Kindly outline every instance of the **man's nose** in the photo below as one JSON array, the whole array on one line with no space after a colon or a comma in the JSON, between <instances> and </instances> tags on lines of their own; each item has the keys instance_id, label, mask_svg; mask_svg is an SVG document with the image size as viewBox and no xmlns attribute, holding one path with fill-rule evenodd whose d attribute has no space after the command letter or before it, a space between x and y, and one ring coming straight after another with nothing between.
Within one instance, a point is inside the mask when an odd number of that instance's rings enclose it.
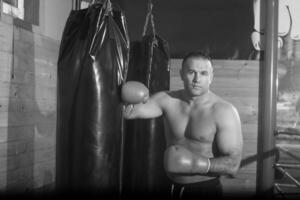
<instances>
[{"instance_id":1,"label":"man's nose","mask_svg":"<svg viewBox=\"0 0 300 200\"><path fill-rule=\"evenodd\" d=\"M201 78L201 75L199 73L195 73L193 81L195 82L199 82Z\"/></svg>"}]
</instances>

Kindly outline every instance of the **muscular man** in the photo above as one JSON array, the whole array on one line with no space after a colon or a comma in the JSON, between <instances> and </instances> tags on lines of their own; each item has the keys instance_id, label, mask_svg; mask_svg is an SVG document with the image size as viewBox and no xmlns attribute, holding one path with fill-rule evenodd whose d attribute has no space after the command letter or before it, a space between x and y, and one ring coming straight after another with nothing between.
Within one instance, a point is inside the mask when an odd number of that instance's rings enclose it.
<instances>
[{"instance_id":1,"label":"muscular man","mask_svg":"<svg viewBox=\"0 0 300 200\"><path fill-rule=\"evenodd\" d=\"M131 104L127 97L123 95L123 100L128 103L124 110L124 116L126 119L145 118L154 118L163 115L165 124L167 147L164 154L164 165L166 173L172 182L172 195L183 197L190 195L208 195L219 194L222 189L220 183L219 176L224 175L235 175L238 171L241 159L243 139L242 138L241 125L238 113L234 106L221 98L209 90L213 77L213 70L210 58L197 52L188 54L183 60L180 73L185 89L167 92L164 91L156 93L149 98L147 92L140 100L144 102ZM134 89L131 88L131 92L140 90L142 88Z\"/></svg>"}]
</instances>

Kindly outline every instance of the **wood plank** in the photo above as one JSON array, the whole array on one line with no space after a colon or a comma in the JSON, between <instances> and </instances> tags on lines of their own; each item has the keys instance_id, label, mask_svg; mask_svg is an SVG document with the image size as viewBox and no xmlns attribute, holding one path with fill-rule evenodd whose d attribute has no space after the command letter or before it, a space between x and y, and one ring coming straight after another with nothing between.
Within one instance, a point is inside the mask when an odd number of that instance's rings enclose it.
<instances>
[{"instance_id":1,"label":"wood plank","mask_svg":"<svg viewBox=\"0 0 300 200\"><path fill-rule=\"evenodd\" d=\"M8 156L7 159L7 173L10 174L14 173L14 171L28 167L33 166L34 164L34 155L32 151L30 152L26 152L11 156Z\"/></svg>"},{"instance_id":2,"label":"wood plank","mask_svg":"<svg viewBox=\"0 0 300 200\"><path fill-rule=\"evenodd\" d=\"M34 48L34 55L35 59L45 60L51 62L57 63L58 57L58 48L54 50L50 50L46 48L48 46L46 45L42 46L42 47L35 45Z\"/></svg>"},{"instance_id":3,"label":"wood plank","mask_svg":"<svg viewBox=\"0 0 300 200\"><path fill-rule=\"evenodd\" d=\"M52 184L55 182L55 159L53 160L49 160L46 162L40 162L35 164L34 167L34 187L37 188L41 187L45 185Z\"/></svg>"},{"instance_id":4,"label":"wood plank","mask_svg":"<svg viewBox=\"0 0 300 200\"><path fill-rule=\"evenodd\" d=\"M12 84L1 82L0 83L0 97L3 98L7 97L23 99L39 101L40 100L44 101L48 100L51 102L55 102L56 100L56 87L54 86L44 86L36 85L34 86L30 85L16 84Z\"/></svg>"},{"instance_id":5,"label":"wood plank","mask_svg":"<svg viewBox=\"0 0 300 200\"><path fill-rule=\"evenodd\" d=\"M7 183L6 179L7 180L6 168L4 167L5 168L0 168L0 193L3 192L5 192ZM2 160L1 159L0 157L0 161L1 161L4 163L2 164L6 165L6 161ZM0 167L2 163L0 162Z\"/></svg>"},{"instance_id":6,"label":"wood plank","mask_svg":"<svg viewBox=\"0 0 300 200\"><path fill-rule=\"evenodd\" d=\"M46 163L48 163L55 160L55 152L54 148L49 148L51 149L41 149L38 151L31 151L22 153L12 156L8 156L7 159L7 172L9 173L13 172L18 169L25 168L29 167L34 166L41 163L44 165Z\"/></svg>"},{"instance_id":7,"label":"wood plank","mask_svg":"<svg viewBox=\"0 0 300 200\"><path fill-rule=\"evenodd\" d=\"M1 141L3 142L0 142L0 159L6 159L7 153L7 143L5 141ZM5 160L4 160L5 162L7 161ZM1 172L1 167L0 170Z\"/></svg>"},{"instance_id":8,"label":"wood plank","mask_svg":"<svg viewBox=\"0 0 300 200\"><path fill-rule=\"evenodd\" d=\"M229 60L217 59L213 59L212 61L214 66L216 66L216 68L229 67L235 68L243 66L244 67L254 68L258 66L259 66L259 61L255 60Z\"/></svg>"},{"instance_id":9,"label":"wood plank","mask_svg":"<svg viewBox=\"0 0 300 200\"><path fill-rule=\"evenodd\" d=\"M4 83L19 84L34 86L37 85L47 87L56 87L57 80L56 73L52 72L53 73L45 73L41 72L39 73L35 72L25 71L14 70L13 73L10 71L4 71L0 70L0 81Z\"/></svg>"},{"instance_id":10,"label":"wood plank","mask_svg":"<svg viewBox=\"0 0 300 200\"><path fill-rule=\"evenodd\" d=\"M46 162L40 162L36 164L22 167L14 170L8 171L7 175L8 179L7 185L8 189L13 189L17 188L22 190L24 188L22 187L33 188L40 187L45 184L53 183L55 178L55 160L50 160Z\"/></svg>"},{"instance_id":11,"label":"wood plank","mask_svg":"<svg viewBox=\"0 0 300 200\"><path fill-rule=\"evenodd\" d=\"M7 98L9 97L0 97L0 111L5 112L27 112L31 111L35 112L39 111L43 113L50 112L56 112L56 101L51 101L46 99L38 100L38 102L30 100L30 99L9 98Z\"/></svg>"},{"instance_id":12,"label":"wood plank","mask_svg":"<svg viewBox=\"0 0 300 200\"><path fill-rule=\"evenodd\" d=\"M13 72L19 72L17 71L24 72L31 72L34 74L50 74L56 78L57 66L56 60L47 60L36 58L30 58L23 56L14 56L14 63Z\"/></svg>"},{"instance_id":13,"label":"wood plank","mask_svg":"<svg viewBox=\"0 0 300 200\"><path fill-rule=\"evenodd\" d=\"M55 153L56 151L55 152L55 147L52 146L51 148L43 149L39 149L38 151L34 151L34 162L35 166L37 164L44 163L42 164L46 163L49 163L51 161L55 161L56 157Z\"/></svg>"},{"instance_id":14,"label":"wood plank","mask_svg":"<svg viewBox=\"0 0 300 200\"><path fill-rule=\"evenodd\" d=\"M0 69L4 71L6 71L10 73L12 68L11 65L12 67L12 56L11 52L5 52L0 50ZM1 78L0 80L2 80Z\"/></svg>"},{"instance_id":15,"label":"wood plank","mask_svg":"<svg viewBox=\"0 0 300 200\"><path fill-rule=\"evenodd\" d=\"M0 127L15 126L20 126L37 125L35 126L39 127L39 125L48 124L54 125L53 123L55 122L56 118L56 112L51 112L45 115L38 111L39 112L0 112Z\"/></svg>"},{"instance_id":16,"label":"wood plank","mask_svg":"<svg viewBox=\"0 0 300 200\"><path fill-rule=\"evenodd\" d=\"M8 120L9 122L8 117L8 112L0 112L0 127L7 127L8 125Z\"/></svg>"},{"instance_id":17,"label":"wood plank","mask_svg":"<svg viewBox=\"0 0 300 200\"><path fill-rule=\"evenodd\" d=\"M34 140L32 136L22 140L15 140L7 142L7 152L6 156L7 158L11 158L19 156L23 154L32 154L32 153L34 149Z\"/></svg>"},{"instance_id":18,"label":"wood plank","mask_svg":"<svg viewBox=\"0 0 300 200\"><path fill-rule=\"evenodd\" d=\"M233 96L238 97L246 98L250 97L252 98L258 96L258 89L256 88L227 88L226 86L222 87L213 87L213 85L212 84L211 90L217 94L218 95L224 98L229 98Z\"/></svg>"},{"instance_id":19,"label":"wood plank","mask_svg":"<svg viewBox=\"0 0 300 200\"><path fill-rule=\"evenodd\" d=\"M55 142L56 144L55 136L55 132L52 132L52 135L44 135L36 136L38 135L29 134L27 138L23 139L15 140L8 141L3 143L0 143L2 145L1 149L3 149L7 151L2 151L0 152L4 155L0 155L3 157L11 158L19 156L22 156L22 154L31 154L35 153L39 154L39 152L46 154L48 153L46 152L55 152Z\"/></svg>"},{"instance_id":20,"label":"wood plank","mask_svg":"<svg viewBox=\"0 0 300 200\"><path fill-rule=\"evenodd\" d=\"M36 46L40 47L53 52L57 52L58 53L60 45L60 41L58 41L49 37L47 37L47 36L36 33L34 33L34 42Z\"/></svg>"},{"instance_id":21,"label":"wood plank","mask_svg":"<svg viewBox=\"0 0 300 200\"><path fill-rule=\"evenodd\" d=\"M30 126L16 126L4 127L0 127L0 134L3 135L4 140L3 138L2 142L9 143L7 142L19 141L23 141L27 139L33 139L35 131L34 128L36 128L32 125L28 125Z\"/></svg>"},{"instance_id":22,"label":"wood plank","mask_svg":"<svg viewBox=\"0 0 300 200\"><path fill-rule=\"evenodd\" d=\"M31 164L30 166L24 167L9 171L7 171L7 189L10 190L16 191L20 190L21 191L25 191L25 189L32 188L33 186L33 167Z\"/></svg>"},{"instance_id":23,"label":"wood plank","mask_svg":"<svg viewBox=\"0 0 300 200\"><path fill-rule=\"evenodd\" d=\"M211 89L214 90L214 88L222 88L223 90L229 88L234 90L236 89L237 91L242 89L245 90L246 90L250 89L258 91L258 88L259 84L257 79L255 78L250 78L246 77L242 80L235 78L228 79L230 78L215 77L211 85ZM171 88L178 89L183 88L183 83L180 77L178 76L174 76L170 78L170 86ZM257 91L256 96L258 96L258 92Z\"/></svg>"},{"instance_id":24,"label":"wood plank","mask_svg":"<svg viewBox=\"0 0 300 200\"><path fill-rule=\"evenodd\" d=\"M21 28L17 26L14 26L14 31L15 33L14 38L15 36L15 41L19 42L20 41L28 43L32 43L39 47L46 49L50 51L54 51L58 52L59 46L60 45L59 41L56 40L38 33L34 33L25 29Z\"/></svg>"},{"instance_id":25,"label":"wood plank","mask_svg":"<svg viewBox=\"0 0 300 200\"><path fill-rule=\"evenodd\" d=\"M12 38L13 34L13 30L11 25L4 23L3 24L0 20L0 51L3 52L12 52L12 43L13 39Z\"/></svg>"},{"instance_id":26,"label":"wood plank","mask_svg":"<svg viewBox=\"0 0 300 200\"><path fill-rule=\"evenodd\" d=\"M34 60L29 58L35 58L34 52L35 53L34 49L33 36L31 41L18 40L17 38L14 38L13 48L14 50L14 56L20 57L27 58L30 60Z\"/></svg>"},{"instance_id":27,"label":"wood plank","mask_svg":"<svg viewBox=\"0 0 300 200\"><path fill-rule=\"evenodd\" d=\"M250 70L254 70L258 72L259 66L259 61L253 60L226 60L218 59L214 59L212 60L214 69L218 70L221 69L225 68L228 69L236 69L240 68ZM182 59L171 59L170 63L171 65L171 71L176 71L181 68Z\"/></svg>"},{"instance_id":28,"label":"wood plank","mask_svg":"<svg viewBox=\"0 0 300 200\"><path fill-rule=\"evenodd\" d=\"M234 88L238 88L236 89L243 88L253 88L258 89L258 79L256 78L252 78L246 77L242 78L242 80L235 77L231 78L225 77L227 78L221 77L217 77L215 76L211 85L211 87L220 87L225 88L223 87Z\"/></svg>"},{"instance_id":29,"label":"wood plank","mask_svg":"<svg viewBox=\"0 0 300 200\"><path fill-rule=\"evenodd\" d=\"M56 148L56 131L50 132L52 134L45 134L44 132L38 133L36 133L35 137L34 150L36 151L49 149L52 150ZM54 129L55 130L55 126Z\"/></svg>"}]
</instances>

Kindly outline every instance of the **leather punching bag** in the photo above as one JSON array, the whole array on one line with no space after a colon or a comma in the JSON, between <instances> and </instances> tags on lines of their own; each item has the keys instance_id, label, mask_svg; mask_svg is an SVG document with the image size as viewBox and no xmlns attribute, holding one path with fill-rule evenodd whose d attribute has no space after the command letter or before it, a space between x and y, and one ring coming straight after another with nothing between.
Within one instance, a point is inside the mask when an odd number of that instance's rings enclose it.
<instances>
[{"instance_id":1,"label":"leather punching bag","mask_svg":"<svg viewBox=\"0 0 300 200\"><path fill-rule=\"evenodd\" d=\"M130 195L148 195L156 195L157 193L162 194L168 189L168 179L164 170L163 163L163 156L166 144L165 139L163 117L152 119L145 119L125 120L125 147L124 160L127 160L124 164L124 186L125 194ZM139 81L146 85L149 89L150 95L156 92L164 90L169 90L170 79L169 60L170 62L168 43L157 35L151 34L143 36L141 41L136 41L131 43L129 65L127 77L127 81Z\"/></svg>"},{"instance_id":2,"label":"leather punching bag","mask_svg":"<svg viewBox=\"0 0 300 200\"><path fill-rule=\"evenodd\" d=\"M116 195L120 192L121 182L123 129L122 122L122 104L120 96L120 88L126 77L129 57L129 42L126 22L123 13L107 0L102 4L94 4L84 10L71 11L65 26L61 43L58 62L58 77L57 142L56 181L58 190L91 191L102 194Z\"/></svg>"}]
</instances>

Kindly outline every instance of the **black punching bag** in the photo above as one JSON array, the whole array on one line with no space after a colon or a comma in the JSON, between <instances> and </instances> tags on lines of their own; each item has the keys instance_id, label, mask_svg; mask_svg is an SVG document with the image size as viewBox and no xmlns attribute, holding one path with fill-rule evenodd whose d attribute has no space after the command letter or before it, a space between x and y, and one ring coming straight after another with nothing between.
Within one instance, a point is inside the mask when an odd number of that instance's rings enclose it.
<instances>
[{"instance_id":1,"label":"black punching bag","mask_svg":"<svg viewBox=\"0 0 300 200\"><path fill-rule=\"evenodd\" d=\"M101 194L116 195L120 194L122 167L122 123L122 104L120 96L120 88L126 77L129 57L129 42L126 22L123 13L108 0L101 4L93 4L87 9L71 11L64 30L60 48L58 63L58 82L57 141L56 181L58 190L71 190L77 192L87 191Z\"/></svg>"},{"instance_id":2,"label":"black punching bag","mask_svg":"<svg viewBox=\"0 0 300 200\"><path fill-rule=\"evenodd\" d=\"M163 117L152 119L147 119L125 120L125 135L124 178L124 189L126 195L140 195L149 197L149 195L163 194L168 188L168 179L164 170L163 163L163 156L166 145L164 132L164 126ZM170 63L168 43L160 37L154 33L143 36L141 41L131 42L129 65L127 77L127 82L132 80L142 82L149 88L150 94L164 90L169 90L170 76L169 63Z\"/></svg>"}]
</instances>

